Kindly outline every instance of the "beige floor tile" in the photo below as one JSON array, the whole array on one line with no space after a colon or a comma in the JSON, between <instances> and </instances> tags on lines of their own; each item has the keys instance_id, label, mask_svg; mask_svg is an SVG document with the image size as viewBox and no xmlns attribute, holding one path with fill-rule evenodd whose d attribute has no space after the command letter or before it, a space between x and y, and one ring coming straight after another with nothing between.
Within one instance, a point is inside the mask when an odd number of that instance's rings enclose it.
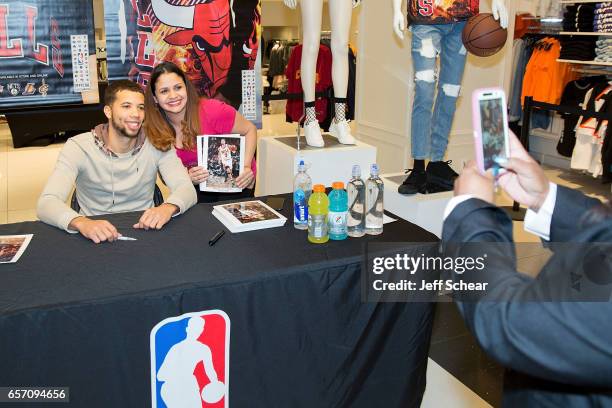
<instances>
[{"instance_id":1,"label":"beige floor tile","mask_svg":"<svg viewBox=\"0 0 612 408\"><path fill-rule=\"evenodd\" d=\"M421 406L421 408L437 408L441 407L464 408L491 408L491 405L462 383L455 377L430 358L428 359L427 372L426 371L427 385ZM439 391L444 389L444 393Z\"/></svg>"},{"instance_id":2,"label":"beige floor tile","mask_svg":"<svg viewBox=\"0 0 612 408\"><path fill-rule=\"evenodd\" d=\"M10 130L7 123L6 122L2 122L1 124L0 122L0 140L7 140L7 141L12 139L11 136Z\"/></svg>"},{"instance_id":3,"label":"beige floor tile","mask_svg":"<svg viewBox=\"0 0 612 408\"><path fill-rule=\"evenodd\" d=\"M543 267L553 254L549 251L545 252L540 255L518 259L517 262L517 270L533 277L537 276Z\"/></svg>"},{"instance_id":4,"label":"beige floor tile","mask_svg":"<svg viewBox=\"0 0 612 408\"><path fill-rule=\"evenodd\" d=\"M15 223L27 221L34 221L38 220L35 209L27 209L29 210L24 210L8 211L7 216L7 223Z\"/></svg>"},{"instance_id":5,"label":"beige floor tile","mask_svg":"<svg viewBox=\"0 0 612 408\"><path fill-rule=\"evenodd\" d=\"M59 153L63 145L61 144L56 144L44 147L34 147L15 149L9 147L8 154L8 164L7 168L8 178L8 203L7 207L9 211L15 211L35 208L37 200L41 193L43 188L55 165Z\"/></svg>"},{"instance_id":6,"label":"beige floor tile","mask_svg":"<svg viewBox=\"0 0 612 408\"><path fill-rule=\"evenodd\" d=\"M548 178L553 182L563 186L578 190L586 194L603 200L610 199L610 195L611 191L610 184L602 184L600 179L596 179L589 175L573 170L560 169L548 167L545 167L545 172Z\"/></svg>"}]
</instances>

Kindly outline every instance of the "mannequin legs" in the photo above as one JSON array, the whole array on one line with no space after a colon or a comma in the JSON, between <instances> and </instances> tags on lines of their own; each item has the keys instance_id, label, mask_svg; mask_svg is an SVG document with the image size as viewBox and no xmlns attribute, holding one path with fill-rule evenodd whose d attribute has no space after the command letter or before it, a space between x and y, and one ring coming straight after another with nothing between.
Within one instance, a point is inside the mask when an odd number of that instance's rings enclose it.
<instances>
[{"instance_id":1,"label":"mannequin legs","mask_svg":"<svg viewBox=\"0 0 612 408\"><path fill-rule=\"evenodd\" d=\"M329 0L329 8L331 27L331 49L333 57L332 74L332 78L334 90L334 95L339 98L346 98L347 93L349 69L348 64L348 48L352 11L352 4L351 0Z\"/></svg>"},{"instance_id":2,"label":"mannequin legs","mask_svg":"<svg viewBox=\"0 0 612 408\"><path fill-rule=\"evenodd\" d=\"M354 144L355 142L345 117L349 69L348 64L348 40L350 32L352 9L352 0L329 0L330 17L332 29L331 48L333 57L332 72L332 78L335 96L340 99L334 107L338 113L332 123L330 131L341 143ZM304 130L308 145L319 147L324 145L317 119L313 104L316 99L316 67L319 50L322 19L323 0L307 0L300 3L301 7L303 31L303 42L301 68L301 79L305 104L305 115Z\"/></svg>"},{"instance_id":3,"label":"mannequin legs","mask_svg":"<svg viewBox=\"0 0 612 408\"><path fill-rule=\"evenodd\" d=\"M355 140L351 133L350 128L346 119L347 105L346 98L347 94L349 70L348 63L348 46L350 31L352 11L352 0L330 0L329 4L330 18L332 31L331 38L331 49L333 57L332 74L332 78L335 98L334 103L334 108L335 116L330 127L330 133L339 140L340 143L347 144L355 144Z\"/></svg>"},{"instance_id":4,"label":"mannequin legs","mask_svg":"<svg viewBox=\"0 0 612 408\"><path fill-rule=\"evenodd\" d=\"M319 51L322 20L323 0L309 0L300 2L302 18L303 34L303 41L301 67L301 81L304 94L305 110L304 132L308 146L323 147L324 143L320 127L316 118L315 104L316 66Z\"/></svg>"},{"instance_id":5,"label":"mannequin legs","mask_svg":"<svg viewBox=\"0 0 612 408\"><path fill-rule=\"evenodd\" d=\"M433 25L411 25L412 37L412 58L415 75L415 92L413 105L411 131L412 145L412 156L415 161L415 165L411 173L398 189L401 194L412 194L452 190L454 180L457 175L448 164L442 161L445 155L464 69L467 52L463 46L461 36L465 23L460 23ZM440 56L440 74L436 74L436 59ZM426 169L422 169L425 159L431 159Z\"/></svg>"},{"instance_id":6,"label":"mannequin legs","mask_svg":"<svg viewBox=\"0 0 612 408\"><path fill-rule=\"evenodd\" d=\"M301 66L301 79L304 95L304 102L315 102L316 66L320 43L320 37L322 21L323 0L308 0L300 2L303 31L303 42Z\"/></svg>"},{"instance_id":7,"label":"mannequin legs","mask_svg":"<svg viewBox=\"0 0 612 408\"><path fill-rule=\"evenodd\" d=\"M434 161L441 161L445 155L450 131L455 111L465 64L467 53L462 43L461 34L465 23L456 23L439 25L413 25L411 29L413 34L412 41L412 57L415 76L415 93L413 106L411 132L412 142L412 155L414 159L430 159ZM440 54L440 73L436 91L436 58ZM432 113L435 96L436 103Z\"/></svg>"}]
</instances>

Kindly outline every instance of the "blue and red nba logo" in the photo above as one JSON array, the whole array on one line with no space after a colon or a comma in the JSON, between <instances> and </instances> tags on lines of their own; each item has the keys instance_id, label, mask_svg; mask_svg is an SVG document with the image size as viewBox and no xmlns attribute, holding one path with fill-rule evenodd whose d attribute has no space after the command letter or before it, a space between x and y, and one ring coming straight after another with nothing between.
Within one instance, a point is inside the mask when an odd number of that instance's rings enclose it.
<instances>
[{"instance_id":1,"label":"blue and red nba logo","mask_svg":"<svg viewBox=\"0 0 612 408\"><path fill-rule=\"evenodd\" d=\"M151 387L153 408L227 408L229 404L229 364L230 320L226 313L220 310L213 310L190 313L165 319L159 323L152 329L150 337L151 357Z\"/></svg>"}]
</instances>

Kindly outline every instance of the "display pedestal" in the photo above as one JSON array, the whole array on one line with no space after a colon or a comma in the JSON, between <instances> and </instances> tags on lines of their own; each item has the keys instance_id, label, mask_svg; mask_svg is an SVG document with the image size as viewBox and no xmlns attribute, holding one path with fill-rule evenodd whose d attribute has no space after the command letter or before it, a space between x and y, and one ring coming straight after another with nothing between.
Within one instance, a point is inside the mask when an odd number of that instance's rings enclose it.
<instances>
[{"instance_id":1,"label":"display pedestal","mask_svg":"<svg viewBox=\"0 0 612 408\"><path fill-rule=\"evenodd\" d=\"M398 188L407 176L405 173L395 173L393 174L386 174L381 176L385 185L384 204L384 209L402 218L419 226L440 237L442 232L443 218L444 210L448 202L453 196L453 191L430 194L402 195L398 193Z\"/></svg>"},{"instance_id":2,"label":"display pedestal","mask_svg":"<svg viewBox=\"0 0 612 408\"><path fill-rule=\"evenodd\" d=\"M256 195L261 196L293 192L293 181L300 160L304 160L308 167L307 171L312 180L313 184L323 184L329 187L335 181L341 181L346 184L351 177L352 166L356 164L361 165L362 177L364 181L369 175L370 164L376 163L376 147L358 141L356 145L341 145L334 137L324 134L325 148L314 148L306 145L304 136L300 140L300 150L297 149L297 136L264 137L260 139L258 145L258 175Z\"/></svg>"}]
</instances>

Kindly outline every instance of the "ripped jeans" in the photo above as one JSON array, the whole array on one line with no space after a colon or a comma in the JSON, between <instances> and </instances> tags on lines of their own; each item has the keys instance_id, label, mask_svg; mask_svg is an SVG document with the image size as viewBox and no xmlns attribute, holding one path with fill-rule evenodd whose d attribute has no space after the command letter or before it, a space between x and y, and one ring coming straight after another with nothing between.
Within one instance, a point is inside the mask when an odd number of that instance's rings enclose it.
<instances>
[{"instance_id":1,"label":"ripped jeans","mask_svg":"<svg viewBox=\"0 0 612 408\"><path fill-rule=\"evenodd\" d=\"M412 155L414 159L438 161L443 160L447 148L450 131L455 111L465 64L467 52L462 42L462 32L466 22L433 25L417 24L409 26L412 33L412 58L415 75L415 92L413 105L411 129L412 141ZM440 56L440 75L436 75L436 56ZM437 92L435 99L435 106L432 111L436 89L436 78L438 79Z\"/></svg>"}]
</instances>

